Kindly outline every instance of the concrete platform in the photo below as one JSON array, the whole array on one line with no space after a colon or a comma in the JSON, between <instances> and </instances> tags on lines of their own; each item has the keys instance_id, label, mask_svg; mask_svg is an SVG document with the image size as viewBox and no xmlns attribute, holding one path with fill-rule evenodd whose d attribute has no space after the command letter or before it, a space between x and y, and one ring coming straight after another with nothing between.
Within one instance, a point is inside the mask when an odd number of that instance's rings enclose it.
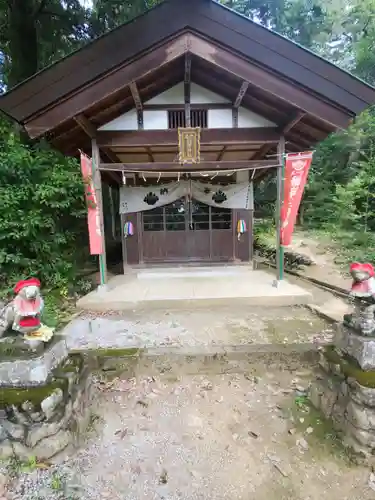
<instances>
[{"instance_id":1,"label":"concrete platform","mask_svg":"<svg viewBox=\"0 0 375 500\"><path fill-rule=\"evenodd\" d=\"M125 275L117 276L111 279L105 289L94 291L79 300L77 306L82 309L97 312L122 311L149 308L171 309L176 308L208 308L234 305L253 306L264 306L273 307L309 304L312 299L311 294L302 288L285 281L279 283L278 287L274 286L275 276L265 271L255 270L248 266L235 266L191 267L157 268L153 269L131 270Z\"/></svg>"}]
</instances>

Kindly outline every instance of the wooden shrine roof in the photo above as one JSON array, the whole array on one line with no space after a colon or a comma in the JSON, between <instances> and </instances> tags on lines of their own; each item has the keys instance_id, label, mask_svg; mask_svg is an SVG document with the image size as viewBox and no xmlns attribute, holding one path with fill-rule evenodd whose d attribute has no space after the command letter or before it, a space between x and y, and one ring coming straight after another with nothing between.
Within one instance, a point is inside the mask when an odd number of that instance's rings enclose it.
<instances>
[{"instance_id":1,"label":"wooden shrine roof","mask_svg":"<svg viewBox=\"0 0 375 500\"><path fill-rule=\"evenodd\" d=\"M79 148L88 148L96 128L135 107L134 84L141 104L184 79L187 55L191 62L191 80L235 102L243 88L240 105L257 113L277 124L279 132L284 134L292 150L306 149L326 137L334 130L346 128L354 117L375 102L375 89L304 48L211 0L167 0L143 15L97 39L83 48L40 72L0 97L0 109L25 127L31 138L44 136L56 147L67 154L75 154ZM262 158L269 149L260 143L256 159Z\"/></svg>"}]
</instances>

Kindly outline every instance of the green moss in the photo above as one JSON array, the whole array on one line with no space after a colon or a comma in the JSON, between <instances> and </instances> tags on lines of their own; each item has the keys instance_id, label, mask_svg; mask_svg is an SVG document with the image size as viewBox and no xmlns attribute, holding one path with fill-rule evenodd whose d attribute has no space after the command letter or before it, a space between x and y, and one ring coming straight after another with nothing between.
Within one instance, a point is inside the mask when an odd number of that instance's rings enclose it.
<instances>
[{"instance_id":1,"label":"green moss","mask_svg":"<svg viewBox=\"0 0 375 500\"><path fill-rule=\"evenodd\" d=\"M334 347L329 347L325 349L324 355L329 362L340 366L341 371L345 378L352 378L356 380L359 384L365 387L371 388L375 388L375 371L365 371L361 369L356 360L347 356L340 356L337 352Z\"/></svg>"},{"instance_id":2,"label":"green moss","mask_svg":"<svg viewBox=\"0 0 375 500\"><path fill-rule=\"evenodd\" d=\"M0 391L0 408L12 405L19 405L26 401L30 401L37 406L56 389L58 388L62 389L64 393L66 393L68 381L62 378L63 379L57 379L50 383L43 386L24 388L19 388L3 387Z\"/></svg>"},{"instance_id":3,"label":"green moss","mask_svg":"<svg viewBox=\"0 0 375 500\"><path fill-rule=\"evenodd\" d=\"M331 420L325 418L320 411L314 408L307 397L295 397L291 405L284 410L287 416L291 417L297 430L302 433L304 437L317 454L322 453L325 455L327 452L344 459L350 462L352 458L350 454L343 446L340 432L336 431Z\"/></svg>"},{"instance_id":4,"label":"green moss","mask_svg":"<svg viewBox=\"0 0 375 500\"><path fill-rule=\"evenodd\" d=\"M30 348L23 339L22 335L13 334L8 337L5 337L0 343L0 361L4 361L23 360L33 359L41 356L45 350L49 349L62 339L61 335L55 335L49 342L45 344L41 344L36 351L31 351Z\"/></svg>"},{"instance_id":5,"label":"green moss","mask_svg":"<svg viewBox=\"0 0 375 500\"><path fill-rule=\"evenodd\" d=\"M131 357L138 357L141 352L141 348L102 348L98 349L94 349L85 351L83 353L91 356L95 356L99 358L108 358Z\"/></svg>"}]
</instances>

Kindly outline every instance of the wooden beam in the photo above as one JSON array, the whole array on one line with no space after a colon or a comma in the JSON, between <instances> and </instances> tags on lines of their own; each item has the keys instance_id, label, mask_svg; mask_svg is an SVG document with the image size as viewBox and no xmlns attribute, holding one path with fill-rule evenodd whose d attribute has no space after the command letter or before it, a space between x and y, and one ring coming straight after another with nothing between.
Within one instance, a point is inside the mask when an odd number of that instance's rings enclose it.
<instances>
[{"instance_id":1,"label":"wooden beam","mask_svg":"<svg viewBox=\"0 0 375 500\"><path fill-rule=\"evenodd\" d=\"M301 121L306 114L305 112L300 112L296 114L296 115L291 121L285 124L282 130L283 135L284 135L290 131L295 125Z\"/></svg>"},{"instance_id":2,"label":"wooden beam","mask_svg":"<svg viewBox=\"0 0 375 500\"><path fill-rule=\"evenodd\" d=\"M96 139L97 130L95 126L82 114L75 116L74 119L79 126L83 129L86 134L91 139ZM120 161L116 154L109 149L104 147L101 148L99 148L101 153L111 161L116 162ZM109 171L109 175L118 185L119 181L116 175Z\"/></svg>"},{"instance_id":3,"label":"wooden beam","mask_svg":"<svg viewBox=\"0 0 375 500\"><path fill-rule=\"evenodd\" d=\"M152 151L150 147L147 147L145 148L150 162L154 162L155 161L153 155ZM139 153L142 154L144 153ZM133 154L132 152L131 154Z\"/></svg>"},{"instance_id":4,"label":"wooden beam","mask_svg":"<svg viewBox=\"0 0 375 500\"><path fill-rule=\"evenodd\" d=\"M306 114L307 113L302 112L298 112L293 119L287 122L284 126L280 127L280 136L285 136L285 134L291 130ZM256 160L264 158L274 145L266 144L262 146L262 148L251 159Z\"/></svg>"},{"instance_id":5,"label":"wooden beam","mask_svg":"<svg viewBox=\"0 0 375 500\"><path fill-rule=\"evenodd\" d=\"M238 108L233 107L232 110L232 128L238 128L238 122L239 112Z\"/></svg>"},{"instance_id":6,"label":"wooden beam","mask_svg":"<svg viewBox=\"0 0 375 500\"><path fill-rule=\"evenodd\" d=\"M92 139L96 137L97 130L95 126L83 115L85 114L79 114L74 117L75 122L76 122L83 131Z\"/></svg>"},{"instance_id":7,"label":"wooden beam","mask_svg":"<svg viewBox=\"0 0 375 500\"><path fill-rule=\"evenodd\" d=\"M110 163L106 164L102 163L100 166L101 170L107 171L150 172L184 172L195 171L193 172L242 170L255 169L261 169L275 167L277 166L277 159L273 160L249 161L207 161L199 163L181 165L177 163L158 162L142 163Z\"/></svg>"},{"instance_id":8,"label":"wooden beam","mask_svg":"<svg viewBox=\"0 0 375 500\"><path fill-rule=\"evenodd\" d=\"M92 140L96 138L97 130L95 126L82 114L75 116L74 119L76 122ZM118 162L119 160L116 154L109 149L104 147L105 148L100 148L101 153L105 156L111 161ZM115 173L109 172L109 176L118 184L119 180Z\"/></svg>"},{"instance_id":9,"label":"wooden beam","mask_svg":"<svg viewBox=\"0 0 375 500\"><path fill-rule=\"evenodd\" d=\"M144 110L157 111L159 110L162 111L166 110L167 111L184 110L185 106L184 104L144 104L143 107ZM229 103L215 103L207 104L201 103L203 104L190 104L191 110L210 110L208 109L221 110L232 109L233 104Z\"/></svg>"},{"instance_id":10,"label":"wooden beam","mask_svg":"<svg viewBox=\"0 0 375 500\"><path fill-rule=\"evenodd\" d=\"M252 64L231 52L195 35L190 34L191 52L211 64L218 66L225 72L229 72L259 88L264 92L271 94L297 108L304 111L336 128L346 128L350 118L346 112L316 97L306 89L300 87L275 74L272 73L258 66Z\"/></svg>"},{"instance_id":11,"label":"wooden beam","mask_svg":"<svg viewBox=\"0 0 375 500\"><path fill-rule=\"evenodd\" d=\"M138 89L136 82L132 81L129 85L129 86L135 106L136 107L137 115L138 129L143 129L144 127L143 110L142 102Z\"/></svg>"},{"instance_id":12,"label":"wooden beam","mask_svg":"<svg viewBox=\"0 0 375 500\"><path fill-rule=\"evenodd\" d=\"M234 108L239 108L244 97L247 91L249 86L249 82L245 81L241 84L241 85L240 89L234 103Z\"/></svg>"},{"instance_id":13,"label":"wooden beam","mask_svg":"<svg viewBox=\"0 0 375 500\"><path fill-rule=\"evenodd\" d=\"M131 110L134 102L133 96L128 96L121 98L112 104L99 111L95 116L95 120L103 124L108 122L120 115L120 114ZM155 81L142 88L142 92L143 96L147 96L147 99L151 99L162 92L167 90L177 84L181 81L181 76L176 76L173 71L172 75L168 73L157 80L157 87L155 87ZM145 110L147 105L142 103L143 112Z\"/></svg>"},{"instance_id":14,"label":"wooden beam","mask_svg":"<svg viewBox=\"0 0 375 500\"><path fill-rule=\"evenodd\" d=\"M177 130L170 129L168 130L119 131L99 131L97 134L98 143L100 147L139 147L162 146L178 146L178 135ZM260 127L262 128L214 129L201 129L201 145L205 144L210 145L241 145L255 143L271 143L275 144L278 142L280 135L277 129L269 127Z\"/></svg>"},{"instance_id":15,"label":"wooden beam","mask_svg":"<svg viewBox=\"0 0 375 500\"><path fill-rule=\"evenodd\" d=\"M187 51L186 43L188 39L188 35L184 34L171 40L144 55L130 64L126 63L114 71L110 72L94 83L89 84L72 95L67 99L51 107L41 114L36 117L32 118L25 123L25 127L31 138L39 137L56 127L63 122L83 112L98 102L120 90L130 83L146 76L154 72L164 65L170 63L175 60L184 55Z\"/></svg>"},{"instance_id":16,"label":"wooden beam","mask_svg":"<svg viewBox=\"0 0 375 500\"><path fill-rule=\"evenodd\" d=\"M224 146L219 153L217 159L217 161L221 161L226 151L227 147L225 146Z\"/></svg>"},{"instance_id":17,"label":"wooden beam","mask_svg":"<svg viewBox=\"0 0 375 500\"><path fill-rule=\"evenodd\" d=\"M191 62L191 54L186 52L185 57L184 83L184 99L185 119L186 127L191 127Z\"/></svg>"}]
</instances>

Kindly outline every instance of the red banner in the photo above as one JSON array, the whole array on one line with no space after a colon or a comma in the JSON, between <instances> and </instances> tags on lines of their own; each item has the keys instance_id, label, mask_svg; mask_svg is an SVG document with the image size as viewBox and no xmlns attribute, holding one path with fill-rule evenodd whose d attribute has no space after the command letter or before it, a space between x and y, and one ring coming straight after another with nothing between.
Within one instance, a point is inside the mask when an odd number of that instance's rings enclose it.
<instances>
[{"instance_id":1,"label":"red banner","mask_svg":"<svg viewBox=\"0 0 375 500\"><path fill-rule=\"evenodd\" d=\"M281 212L281 245L286 246L290 244L294 227L302 197L312 160L313 152L306 152L304 153L293 153L286 155L285 173L284 180L284 197Z\"/></svg>"},{"instance_id":2,"label":"red banner","mask_svg":"<svg viewBox=\"0 0 375 500\"><path fill-rule=\"evenodd\" d=\"M92 161L89 157L82 153L81 154L81 170L84 182L86 202L88 211L88 225L89 235L90 255L99 255L103 253L102 236L100 222L100 214L94 185L92 177Z\"/></svg>"}]
</instances>

